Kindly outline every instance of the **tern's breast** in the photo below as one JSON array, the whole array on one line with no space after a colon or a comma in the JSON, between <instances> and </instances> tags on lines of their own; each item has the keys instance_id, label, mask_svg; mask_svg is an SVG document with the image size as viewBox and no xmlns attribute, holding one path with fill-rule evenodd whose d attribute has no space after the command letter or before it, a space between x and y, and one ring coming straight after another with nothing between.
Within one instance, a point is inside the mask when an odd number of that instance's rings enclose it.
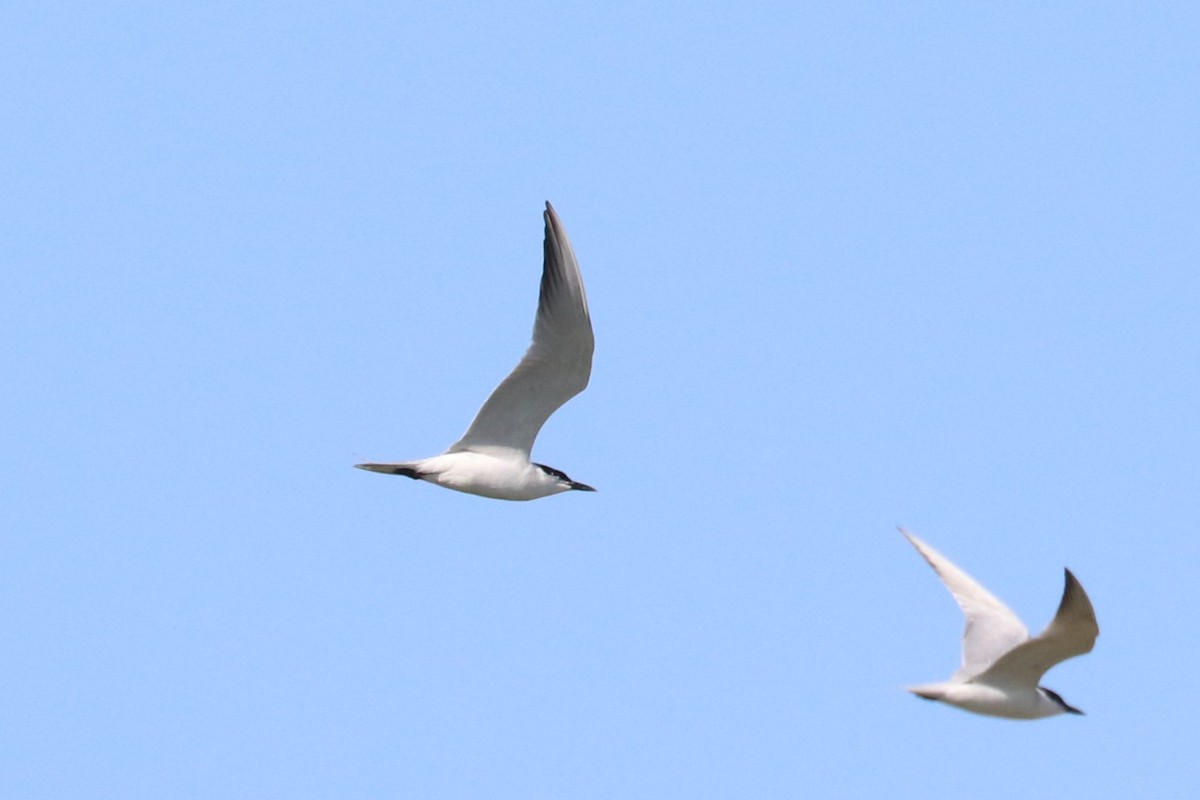
<instances>
[{"instance_id":1,"label":"tern's breast","mask_svg":"<svg viewBox=\"0 0 1200 800\"><path fill-rule=\"evenodd\" d=\"M444 454L428 460L425 466L432 473L431 478L434 482L446 488L496 499L515 500L532 500L565 491L552 478L523 458L512 458L467 451Z\"/></svg>"}]
</instances>

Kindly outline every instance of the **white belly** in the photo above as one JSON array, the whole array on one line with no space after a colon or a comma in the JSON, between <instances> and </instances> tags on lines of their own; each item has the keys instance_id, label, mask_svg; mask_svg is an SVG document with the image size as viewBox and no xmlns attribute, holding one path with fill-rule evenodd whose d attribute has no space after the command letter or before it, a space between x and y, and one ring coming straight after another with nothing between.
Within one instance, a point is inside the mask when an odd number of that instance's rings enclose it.
<instances>
[{"instance_id":1,"label":"white belly","mask_svg":"<svg viewBox=\"0 0 1200 800\"><path fill-rule=\"evenodd\" d=\"M423 479L453 490L491 498L520 501L536 499L566 491L557 481L525 459L501 457L468 451L442 454L419 463Z\"/></svg>"}]
</instances>

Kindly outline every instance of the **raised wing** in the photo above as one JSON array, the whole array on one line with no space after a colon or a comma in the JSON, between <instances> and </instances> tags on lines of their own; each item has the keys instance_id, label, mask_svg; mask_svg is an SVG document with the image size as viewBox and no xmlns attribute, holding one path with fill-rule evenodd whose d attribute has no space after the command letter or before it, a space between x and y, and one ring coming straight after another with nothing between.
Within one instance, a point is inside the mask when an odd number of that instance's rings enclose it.
<instances>
[{"instance_id":1,"label":"raised wing","mask_svg":"<svg viewBox=\"0 0 1200 800\"><path fill-rule=\"evenodd\" d=\"M1091 602L1083 588L1069 569L1065 569L1065 583L1063 595L1056 616L1042 633L1018 646L1001 657L979 677L997 685L1011 684L1031 688L1036 686L1047 670L1065 660L1092 651L1099 629Z\"/></svg>"},{"instance_id":2,"label":"raised wing","mask_svg":"<svg viewBox=\"0 0 1200 800\"><path fill-rule=\"evenodd\" d=\"M1000 657L1029 638L1028 630L1012 610L944 556L905 529L899 529L936 572L957 602L965 617L963 640L962 665L950 680L967 680L985 671Z\"/></svg>"},{"instance_id":3,"label":"raised wing","mask_svg":"<svg viewBox=\"0 0 1200 800\"><path fill-rule=\"evenodd\" d=\"M518 365L490 395L461 439L449 448L448 452L467 450L483 452L518 450L528 456L539 431L551 414L586 387L590 378L594 341L584 286L575 255L565 231L553 207L547 201L545 213L544 261L538 306L531 345Z\"/></svg>"}]
</instances>

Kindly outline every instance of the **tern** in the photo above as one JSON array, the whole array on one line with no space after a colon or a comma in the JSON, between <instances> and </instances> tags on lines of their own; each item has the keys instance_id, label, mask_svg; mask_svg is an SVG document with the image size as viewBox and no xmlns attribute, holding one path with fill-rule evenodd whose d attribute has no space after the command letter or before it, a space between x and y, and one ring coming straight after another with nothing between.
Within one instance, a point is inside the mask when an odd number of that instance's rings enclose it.
<instances>
[{"instance_id":1,"label":"tern","mask_svg":"<svg viewBox=\"0 0 1200 800\"><path fill-rule=\"evenodd\" d=\"M1034 639L1013 611L953 563L905 529L900 529L943 581L963 612L966 623L963 638L963 658L961 668L946 682L911 687L907 690L924 699L940 701L978 714L1014 719L1037 719L1065 713L1084 714L1066 703L1058 693L1037 684L1052 666L1092 650L1099 631L1091 601L1069 568L1065 570L1065 588L1054 620Z\"/></svg>"},{"instance_id":2,"label":"tern","mask_svg":"<svg viewBox=\"0 0 1200 800\"><path fill-rule=\"evenodd\" d=\"M356 464L361 469L422 480L465 493L506 500L532 500L572 490L594 492L593 487L573 480L560 470L531 461L530 453L538 432L554 412L588 385L591 371L594 340L583 281L573 249L554 208L547 201L545 210L544 262L531 345L517 366L495 389L477 413L466 433L443 454L410 462Z\"/></svg>"}]
</instances>

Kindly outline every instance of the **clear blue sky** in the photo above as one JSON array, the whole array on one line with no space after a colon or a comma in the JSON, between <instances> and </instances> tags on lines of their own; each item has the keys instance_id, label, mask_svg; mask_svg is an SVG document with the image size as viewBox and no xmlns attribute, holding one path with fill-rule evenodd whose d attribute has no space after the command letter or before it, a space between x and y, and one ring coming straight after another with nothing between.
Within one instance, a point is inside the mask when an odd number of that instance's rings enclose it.
<instances>
[{"instance_id":1,"label":"clear blue sky","mask_svg":"<svg viewBox=\"0 0 1200 800\"><path fill-rule=\"evenodd\" d=\"M0 33L3 491L0 501L0 795L13 798L1062 798L1195 797L1200 534L1200 12L1193 3L1060 4L544 3L46 3L10 7ZM526 503L491 501L351 469L353 462L431 456L455 440L528 343L541 264L543 201L558 209L584 268L597 342L592 384L543 429L534 456L599 489ZM1103 630L1094 653L1057 667L1044 681L1089 715L1015 724L915 700L902 687L948 677L958 663L959 610L895 525L907 525L1010 603L1036 632L1052 615L1068 565L1091 594Z\"/></svg>"}]
</instances>

